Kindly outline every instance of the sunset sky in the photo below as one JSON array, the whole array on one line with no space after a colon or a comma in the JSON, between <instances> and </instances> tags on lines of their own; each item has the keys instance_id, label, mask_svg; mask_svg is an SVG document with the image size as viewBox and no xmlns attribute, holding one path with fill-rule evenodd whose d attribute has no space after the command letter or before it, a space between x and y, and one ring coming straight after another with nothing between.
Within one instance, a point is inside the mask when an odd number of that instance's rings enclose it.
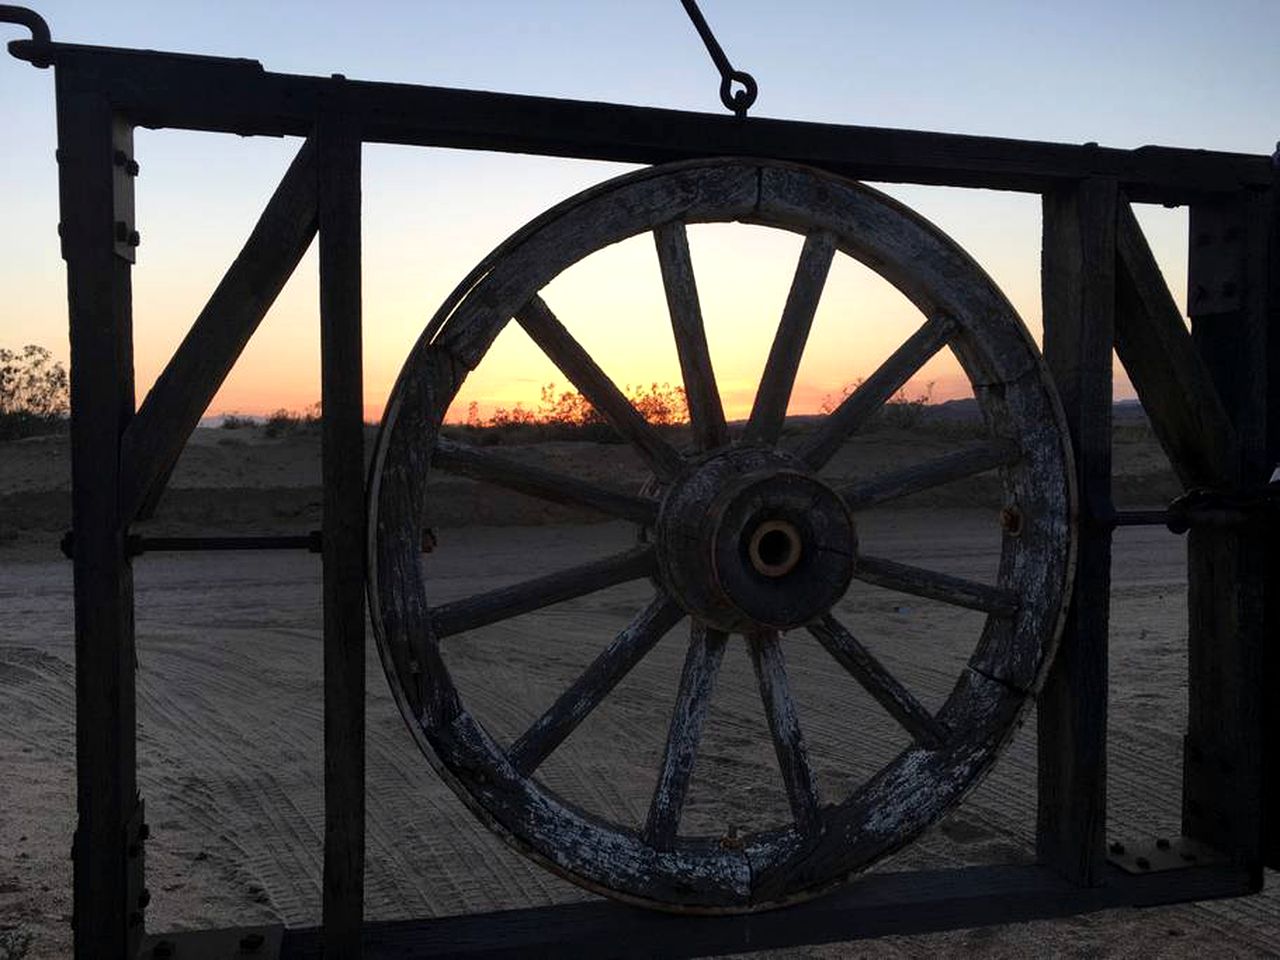
<instances>
[{"instance_id":1,"label":"sunset sky","mask_svg":"<svg viewBox=\"0 0 1280 960\"><path fill-rule=\"evenodd\" d=\"M1134 147L1150 143L1270 154L1280 131L1280 7L1275 0L1084 2L791 2L703 0L702 7L735 66L755 74L761 91L752 115ZM272 71L422 83L720 112L717 75L677 0L371 3L291 2L71 2L36 2L57 40L257 58ZM617 164L373 145L364 154L365 415L377 418L407 351L443 298L480 258L526 220L576 191L630 169ZM141 130L137 133L139 254L134 276L137 380L141 399L242 244L299 141ZM6 230L0 233L0 348L38 342L66 360L65 277L58 251L52 74L6 58L0 64ZM799 251L800 239L755 227L693 227L691 243L716 372L730 417L748 412ZM545 292L549 303L619 385L680 382L652 241L645 235L601 253L568 272ZM792 402L792 412L812 412L845 384L869 373L921 320L899 294L861 267L841 257L828 282ZM892 186L884 188L944 228L985 267L1039 337L1039 198L1022 194ZM319 398L316 260L313 248L209 409L209 414L307 408ZM456 408L536 403L540 385L565 380L513 326L467 383ZM1184 299L1186 212L1144 207L1138 213L1177 298ZM948 355L928 366L907 391L943 399L968 393ZM0 40L24 36L19 28L2 28Z\"/></svg>"}]
</instances>

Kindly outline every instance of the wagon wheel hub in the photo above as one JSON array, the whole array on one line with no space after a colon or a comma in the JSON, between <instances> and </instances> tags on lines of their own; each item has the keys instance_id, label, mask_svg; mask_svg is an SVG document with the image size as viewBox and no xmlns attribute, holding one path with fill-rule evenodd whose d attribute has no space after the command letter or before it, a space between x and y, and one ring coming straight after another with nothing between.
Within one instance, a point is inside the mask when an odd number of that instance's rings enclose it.
<instances>
[{"instance_id":1,"label":"wagon wheel hub","mask_svg":"<svg viewBox=\"0 0 1280 960\"><path fill-rule=\"evenodd\" d=\"M743 632L796 628L820 618L845 594L856 563L857 541L853 518L837 493L783 453L751 448L730 450L707 458L677 481L665 497L655 530L660 576L686 612L721 630Z\"/></svg>"}]
</instances>

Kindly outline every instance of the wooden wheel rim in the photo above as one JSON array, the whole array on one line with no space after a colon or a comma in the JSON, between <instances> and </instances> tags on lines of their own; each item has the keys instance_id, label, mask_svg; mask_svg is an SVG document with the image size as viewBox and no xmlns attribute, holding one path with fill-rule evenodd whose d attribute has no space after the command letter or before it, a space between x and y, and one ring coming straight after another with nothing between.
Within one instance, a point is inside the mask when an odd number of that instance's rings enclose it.
<instances>
[{"instance_id":1,"label":"wooden wheel rim","mask_svg":"<svg viewBox=\"0 0 1280 960\"><path fill-rule=\"evenodd\" d=\"M411 352L389 399L375 449L369 491L369 593L375 636L393 694L414 737L437 772L481 819L516 848L581 886L628 902L682 912L731 913L778 907L825 891L892 853L957 804L987 771L1034 698L1061 631L1074 561L1075 498L1069 444L1060 406L1033 340L995 284L957 245L921 217L876 190L812 169L767 161L716 159L651 168L598 185L543 214L492 252L446 301ZM524 771L465 709L440 655L441 612L429 604L419 558L427 482L443 416L463 381L513 315L543 306L536 294L560 272L597 249L642 232L688 223L726 221L758 223L802 233L859 260L895 285L929 320L908 346L922 338L951 346L968 377L991 433L1009 460L1000 469L1007 504L1023 518L1017 536L1003 536L998 585L968 604L991 609L974 654L943 707L931 718L893 701L893 687L881 684L882 701L917 740L846 799L797 812L796 822L727 842L634 830L573 807ZM881 667L830 617L810 626L811 633L861 682ZM661 593L639 619L664 634L684 613ZM755 637L749 644L763 683L779 645ZM883 561L863 564L863 579L902 577L906 568ZM697 650L719 652L709 630L693 627L687 672ZM622 558L627 580L654 572L643 559Z\"/></svg>"}]
</instances>

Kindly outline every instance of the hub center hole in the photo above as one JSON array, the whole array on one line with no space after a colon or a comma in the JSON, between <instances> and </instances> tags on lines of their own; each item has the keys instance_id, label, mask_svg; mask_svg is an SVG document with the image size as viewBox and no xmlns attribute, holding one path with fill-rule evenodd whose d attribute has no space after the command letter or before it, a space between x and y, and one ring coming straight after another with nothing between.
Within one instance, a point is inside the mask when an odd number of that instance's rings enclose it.
<instances>
[{"instance_id":1,"label":"hub center hole","mask_svg":"<svg viewBox=\"0 0 1280 960\"><path fill-rule=\"evenodd\" d=\"M795 568L801 556L801 541L797 529L787 521L775 521L763 522L752 535L748 552L753 567L764 576L781 577Z\"/></svg>"}]
</instances>

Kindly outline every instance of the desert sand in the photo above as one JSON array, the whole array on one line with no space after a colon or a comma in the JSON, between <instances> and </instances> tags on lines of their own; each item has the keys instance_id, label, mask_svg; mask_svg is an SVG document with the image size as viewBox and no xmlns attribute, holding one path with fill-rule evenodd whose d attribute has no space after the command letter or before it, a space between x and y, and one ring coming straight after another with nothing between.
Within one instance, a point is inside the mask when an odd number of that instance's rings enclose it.
<instances>
[{"instance_id":1,"label":"desert sand","mask_svg":"<svg viewBox=\"0 0 1280 960\"><path fill-rule=\"evenodd\" d=\"M153 834L147 846L151 931L269 922L305 927L319 920L322 834L320 562L308 553L173 554L147 554L136 561L139 686L139 780ZM46 438L0 446L0 959L62 957L70 954L71 840L75 816L72 586L70 565L56 550L68 522L69 461L65 439ZM395 708L371 639L368 650L368 916L382 920L558 903L587 895L515 854L474 819L428 767ZM1137 528L1116 535L1112 616L1109 837L1135 841L1179 832L1180 739L1186 714L1185 547L1163 528ZM777 956L1266 956L1280 954L1280 894L1271 875L1267 891L1249 898L795 950ZM519 734L649 597L647 584L633 582L449 640L447 659L469 706L502 742ZM188 447L150 532L301 532L319 526L319 450L313 434L267 439L257 429L199 430ZM436 501L440 544L429 560L433 591L443 601L609 553L633 541L634 529L456 479L442 479ZM619 821L637 822L647 807L684 650L687 623L672 632L547 763L540 775L568 798ZM731 646L716 693L682 830L711 832L780 820L786 808L747 656ZM784 650L823 798L841 797L904 745L906 735L810 639L797 634ZM978 579L991 578L999 545L991 484L978 478L859 516L859 535L869 552ZM1031 860L1035 812L1035 730L1032 716L984 783L956 811L891 862L891 869ZM855 583L839 610L873 651L928 706L940 704L977 637L981 616ZM1128 506L1160 506L1177 488L1147 431L1131 426L1116 436L1117 500ZM511 456L582 473L625 488L641 483L643 471L625 447L551 442L504 450ZM960 440L885 430L853 441L832 464L835 475L852 476L944 451Z\"/></svg>"}]
</instances>

